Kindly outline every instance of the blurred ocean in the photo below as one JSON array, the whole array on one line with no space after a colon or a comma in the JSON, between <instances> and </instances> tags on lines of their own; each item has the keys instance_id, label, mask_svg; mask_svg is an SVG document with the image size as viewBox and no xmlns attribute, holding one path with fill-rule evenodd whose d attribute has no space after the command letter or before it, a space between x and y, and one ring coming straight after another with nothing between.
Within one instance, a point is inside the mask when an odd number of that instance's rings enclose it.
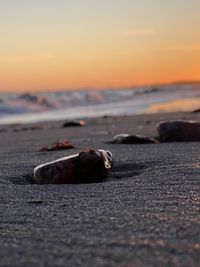
<instances>
[{"instance_id":1,"label":"blurred ocean","mask_svg":"<svg viewBox=\"0 0 200 267\"><path fill-rule=\"evenodd\" d=\"M122 115L139 114L160 112L191 111L200 108L200 84L175 84L173 85L166 85L154 87L150 87L110 90L89 90L43 93L5 94L0 94L0 124L24 123L64 119L73 119L97 117L108 115Z\"/></svg>"}]
</instances>

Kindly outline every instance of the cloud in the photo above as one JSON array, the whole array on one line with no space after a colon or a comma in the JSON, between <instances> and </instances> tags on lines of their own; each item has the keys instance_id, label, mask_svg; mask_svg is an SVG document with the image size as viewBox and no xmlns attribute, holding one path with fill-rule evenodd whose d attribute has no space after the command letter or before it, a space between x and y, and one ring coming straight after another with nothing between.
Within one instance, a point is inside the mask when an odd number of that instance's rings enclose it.
<instances>
[{"instance_id":1,"label":"cloud","mask_svg":"<svg viewBox=\"0 0 200 267\"><path fill-rule=\"evenodd\" d=\"M126 37L127 36L151 36L156 34L156 31L153 29L131 29L125 32Z\"/></svg>"}]
</instances>

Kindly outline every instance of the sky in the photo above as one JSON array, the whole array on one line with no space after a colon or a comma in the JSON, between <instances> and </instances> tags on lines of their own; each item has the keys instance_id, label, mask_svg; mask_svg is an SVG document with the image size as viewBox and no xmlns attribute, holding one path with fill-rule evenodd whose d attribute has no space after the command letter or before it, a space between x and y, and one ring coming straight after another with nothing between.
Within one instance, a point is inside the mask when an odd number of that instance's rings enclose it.
<instances>
[{"instance_id":1,"label":"sky","mask_svg":"<svg viewBox=\"0 0 200 267\"><path fill-rule=\"evenodd\" d=\"M60 90L65 89L126 87L130 86L178 81L191 81L200 80L200 0L194 0L94 0L0 0L0 92Z\"/></svg>"}]
</instances>

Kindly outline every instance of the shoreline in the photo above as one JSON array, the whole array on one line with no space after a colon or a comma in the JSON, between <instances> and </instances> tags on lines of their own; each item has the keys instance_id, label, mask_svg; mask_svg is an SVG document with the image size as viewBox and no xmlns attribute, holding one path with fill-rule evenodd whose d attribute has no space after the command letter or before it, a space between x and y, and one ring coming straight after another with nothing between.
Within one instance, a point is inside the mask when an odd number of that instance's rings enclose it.
<instances>
[{"instance_id":1,"label":"shoreline","mask_svg":"<svg viewBox=\"0 0 200 267\"><path fill-rule=\"evenodd\" d=\"M8 96L0 99L0 114L1 112L0 124L21 123L29 123L43 121L69 119L73 119L92 118L106 116L114 116L157 113L162 112L180 112L198 109L200 106L199 84L195 85L169 85L164 88L162 86L148 89L143 88L108 91L89 91L56 93L32 94L30 93L12 96Z\"/></svg>"}]
</instances>

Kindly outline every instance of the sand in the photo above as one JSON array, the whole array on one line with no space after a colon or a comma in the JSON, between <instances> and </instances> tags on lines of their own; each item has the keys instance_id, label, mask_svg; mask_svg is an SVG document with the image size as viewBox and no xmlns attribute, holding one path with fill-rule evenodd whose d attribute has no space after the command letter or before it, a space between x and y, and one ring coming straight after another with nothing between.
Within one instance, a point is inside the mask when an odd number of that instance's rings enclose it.
<instances>
[{"instance_id":1,"label":"sand","mask_svg":"<svg viewBox=\"0 0 200 267\"><path fill-rule=\"evenodd\" d=\"M62 122L49 122L38 125L42 128L37 129L23 130L24 126L18 125L1 127L0 138L1 147L0 158L1 163L0 178L0 266L10 267L35 266L116 266L124 267L152 266L200 266L200 142L150 144L140 145L119 145L105 143L111 140L115 134L123 133L146 134L150 136L156 136L156 123L161 120L175 118L200 120L200 114L181 113L179 114L164 114L123 117L111 117L86 120L87 125L83 127L61 128ZM37 165L67 155L78 152L85 147L105 148L113 152L114 164L111 174L106 182L97 184L69 185L38 185L32 184L32 170ZM77 147L71 150L50 152L38 152L39 147L50 144L59 139L68 139Z\"/></svg>"}]
</instances>

